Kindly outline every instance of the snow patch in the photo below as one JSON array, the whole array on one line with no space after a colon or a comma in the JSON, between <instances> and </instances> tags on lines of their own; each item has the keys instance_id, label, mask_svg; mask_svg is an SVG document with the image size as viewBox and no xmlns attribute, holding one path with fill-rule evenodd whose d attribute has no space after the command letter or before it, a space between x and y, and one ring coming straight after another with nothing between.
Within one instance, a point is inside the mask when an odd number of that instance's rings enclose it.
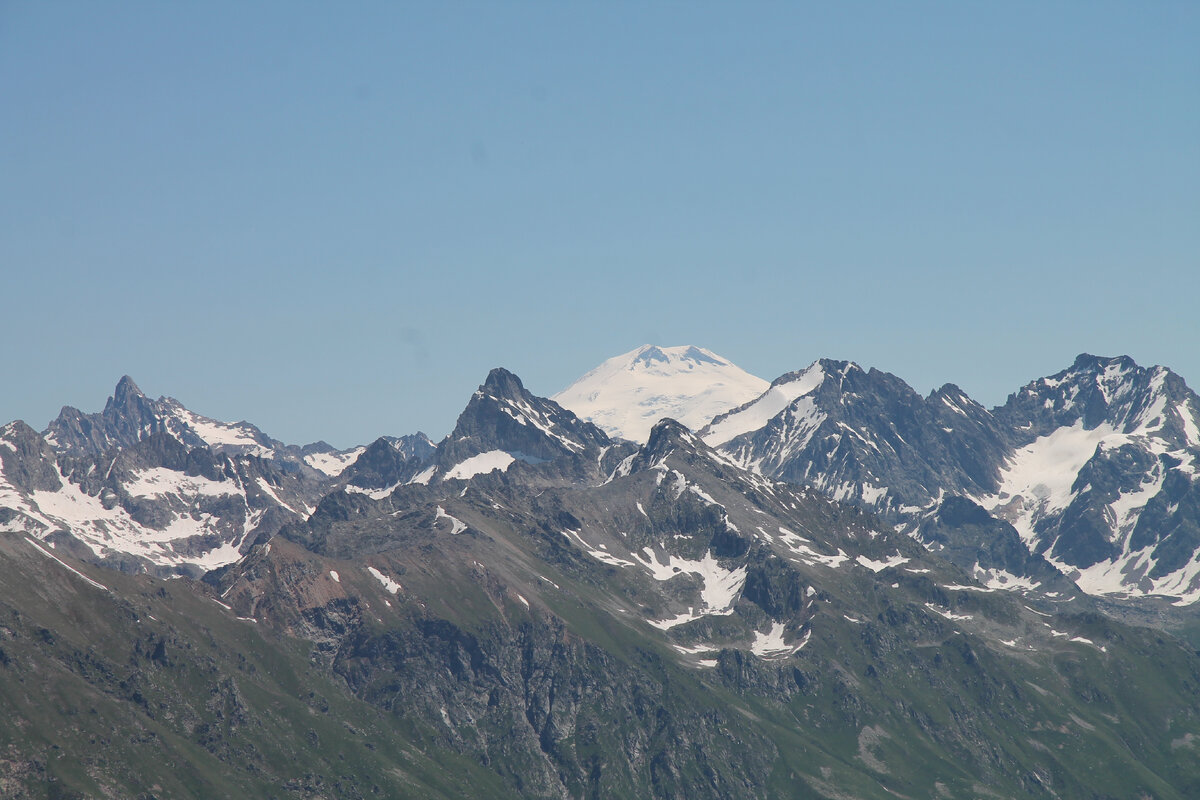
<instances>
[{"instance_id":1,"label":"snow patch","mask_svg":"<svg viewBox=\"0 0 1200 800\"><path fill-rule=\"evenodd\" d=\"M930 603L926 603L925 607L930 610L951 621L963 621L973 619L972 615L962 614L956 614L948 610L940 608Z\"/></svg>"},{"instance_id":2,"label":"snow patch","mask_svg":"<svg viewBox=\"0 0 1200 800\"><path fill-rule=\"evenodd\" d=\"M408 481L409 484L416 484L427 485L434 474L437 470L437 466L429 466Z\"/></svg>"},{"instance_id":3,"label":"snow patch","mask_svg":"<svg viewBox=\"0 0 1200 800\"><path fill-rule=\"evenodd\" d=\"M1180 402L1177 407L1177 412L1184 429L1187 442L1189 446L1196 447L1200 446L1200 428L1192 411L1186 402Z\"/></svg>"},{"instance_id":4,"label":"snow patch","mask_svg":"<svg viewBox=\"0 0 1200 800\"><path fill-rule=\"evenodd\" d=\"M256 439L252 427L245 423L232 424L222 422L205 417L188 410L176 401L169 400L169 414L176 422L176 426L181 425L189 429L210 447L233 447L240 448L253 455L261 457L270 457L274 455L272 450L264 446Z\"/></svg>"},{"instance_id":5,"label":"snow patch","mask_svg":"<svg viewBox=\"0 0 1200 800\"><path fill-rule=\"evenodd\" d=\"M1090 430L1085 429L1081 419L1071 426L1060 428L1015 452L1002 470L999 490L995 495L981 500L983 505L1012 523L1027 544L1035 544L1034 522L1045 515L1065 509L1073 498L1071 490L1080 470L1095 453L1098 445L1118 446L1128 439L1107 423Z\"/></svg>"},{"instance_id":6,"label":"snow patch","mask_svg":"<svg viewBox=\"0 0 1200 800\"><path fill-rule=\"evenodd\" d=\"M687 489L711 506L715 506L723 509L725 507L716 501L709 495L695 485L688 485Z\"/></svg>"},{"instance_id":7,"label":"snow patch","mask_svg":"<svg viewBox=\"0 0 1200 800\"><path fill-rule=\"evenodd\" d=\"M721 567L717 560L707 551L701 560L690 560L667 554L665 564L660 561L660 556L647 546L643 551L646 555L645 559L635 553L631 555L649 571L655 580L664 581L683 573L698 575L702 580L701 598L703 603L703 614L729 615L746 581L747 567L743 566L730 570Z\"/></svg>"},{"instance_id":8,"label":"snow patch","mask_svg":"<svg viewBox=\"0 0 1200 800\"><path fill-rule=\"evenodd\" d=\"M798 561L811 566L819 564L832 568L838 568L851 558L840 547L835 555L823 554L811 547L811 541L782 526L779 526L779 537L773 537L768 534L759 526L758 530L769 540L773 542L777 540L792 553L791 560Z\"/></svg>"},{"instance_id":9,"label":"snow patch","mask_svg":"<svg viewBox=\"0 0 1200 800\"><path fill-rule=\"evenodd\" d=\"M770 630L765 633L755 631L753 641L750 646L751 652L760 658L766 660L775 660L788 657L802 649L808 642L811 636L811 631L806 631L804 636L798 644L787 642L784 635L786 626L780 622L774 622Z\"/></svg>"},{"instance_id":10,"label":"snow patch","mask_svg":"<svg viewBox=\"0 0 1200 800\"><path fill-rule=\"evenodd\" d=\"M368 489L351 484L347 484L344 488L347 493L364 494L376 500L381 500L391 495L398 488L402 485L400 481L387 487L379 489ZM263 485L261 481L259 485ZM272 496L275 493L271 492Z\"/></svg>"},{"instance_id":11,"label":"snow patch","mask_svg":"<svg viewBox=\"0 0 1200 800\"><path fill-rule=\"evenodd\" d=\"M581 532L569 529L561 531L562 535L569 540L574 542L590 556L603 563L620 567L633 567L634 563L614 556L608 553L604 549L592 547L582 536Z\"/></svg>"},{"instance_id":12,"label":"snow patch","mask_svg":"<svg viewBox=\"0 0 1200 800\"><path fill-rule=\"evenodd\" d=\"M450 535L457 535L468 529L468 526L460 520L446 512L442 506L438 505L436 508L435 525L440 520L445 519L449 521L451 525Z\"/></svg>"},{"instance_id":13,"label":"snow patch","mask_svg":"<svg viewBox=\"0 0 1200 800\"><path fill-rule=\"evenodd\" d=\"M457 479L468 479L476 475L489 473L496 470L505 471L517 459L511 454L502 450L493 450L473 456L459 463L446 472L444 476L444 480Z\"/></svg>"},{"instance_id":14,"label":"snow patch","mask_svg":"<svg viewBox=\"0 0 1200 800\"><path fill-rule=\"evenodd\" d=\"M188 497L211 496L225 496L238 493L237 486L230 481L216 481L200 476L192 476L162 467L155 467L133 474L131 481L124 486L130 495L141 497L158 497L171 494Z\"/></svg>"},{"instance_id":15,"label":"snow patch","mask_svg":"<svg viewBox=\"0 0 1200 800\"><path fill-rule=\"evenodd\" d=\"M344 452L314 453L305 456L303 460L312 468L331 477L335 477L339 475L356 460L365 450L364 445Z\"/></svg>"},{"instance_id":16,"label":"snow patch","mask_svg":"<svg viewBox=\"0 0 1200 800\"><path fill-rule=\"evenodd\" d=\"M1018 576L999 568L983 569L977 562L973 569L973 577L984 585L992 589L1019 590L1031 591L1041 584L1026 576Z\"/></svg>"},{"instance_id":17,"label":"snow patch","mask_svg":"<svg viewBox=\"0 0 1200 800\"><path fill-rule=\"evenodd\" d=\"M368 565L367 571L380 582L389 593L395 595L403 588L400 584L374 567Z\"/></svg>"},{"instance_id":18,"label":"snow patch","mask_svg":"<svg viewBox=\"0 0 1200 800\"><path fill-rule=\"evenodd\" d=\"M857 563L877 573L887 568L899 566L909 561L908 557L904 557L897 553L895 556L891 556L884 560L877 561L860 554L856 559Z\"/></svg>"}]
</instances>

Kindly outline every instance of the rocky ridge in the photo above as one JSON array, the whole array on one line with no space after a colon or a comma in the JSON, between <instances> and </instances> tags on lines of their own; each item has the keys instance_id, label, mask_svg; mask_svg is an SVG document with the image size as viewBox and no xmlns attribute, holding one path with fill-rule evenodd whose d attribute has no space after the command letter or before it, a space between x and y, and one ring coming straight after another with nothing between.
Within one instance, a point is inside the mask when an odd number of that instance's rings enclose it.
<instances>
[{"instance_id":1,"label":"rocky ridge","mask_svg":"<svg viewBox=\"0 0 1200 800\"><path fill-rule=\"evenodd\" d=\"M943 514L940 505L952 497L968 500L1014 528L1028 553L1010 566L1034 557L1029 570L1013 577L1032 578L1044 559L1089 593L1113 598L1164 597L1185 605L1200 599L1200 520L1194 499L1197 484L1195 460L1200 453L1200 401L1179 376L1164 367L1141 368L1130 359L1081 355L1070 369L1029 384L991 412L950 384L923 398L897 377L848 362L819 361L803 371L783 375L759 398L715 418L698 434L740 464L769 476L816 487L832 498L866 507L913 535L923 536L936 526L946 537L946 520L961 516L954 508ZM998 565L963 563L986 570Z\"/></svg>"}]
</instances>

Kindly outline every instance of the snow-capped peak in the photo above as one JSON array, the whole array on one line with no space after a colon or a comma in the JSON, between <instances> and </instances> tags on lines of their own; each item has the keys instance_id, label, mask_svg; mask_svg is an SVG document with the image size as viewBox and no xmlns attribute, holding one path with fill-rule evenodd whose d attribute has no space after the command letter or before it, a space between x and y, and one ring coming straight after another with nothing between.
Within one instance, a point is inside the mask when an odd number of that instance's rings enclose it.
<instances>
[{"instance_id":1,"label":"snow-capped peak","mask_svg":"<svg viewBox=\"0 0 1200 800\"><path fill-rule=\"evenodd\" d=\"M249 422L229 423L203 416L188 409L174 398L166 397L159 400L156 404L168 430L187 444L201 443L205 446L266 457L274 455L271 439Z\"/></svg>"},{"instance_id":2,"label":"snow-capped peak","mask_svg":"<svg viewBox=\"0 0 1200 800\"><path fill-rule=\"evenodd\" d=\"M770 386L768 382L744 371L727 360L705 349L693 346L666 347L644 345L632 351L609 359L551 398L562 406L591 421L612 435L643 443L655 422L665 417L672 417L695 431L719 414L756 398Z\"/></svg>"}]
</instances>

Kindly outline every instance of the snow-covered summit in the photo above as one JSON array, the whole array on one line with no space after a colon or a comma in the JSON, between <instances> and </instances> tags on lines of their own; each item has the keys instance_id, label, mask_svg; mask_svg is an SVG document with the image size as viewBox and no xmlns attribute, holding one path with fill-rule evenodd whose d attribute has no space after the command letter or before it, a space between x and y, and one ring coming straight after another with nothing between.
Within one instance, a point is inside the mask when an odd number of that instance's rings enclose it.
<instances>
[{"instance_id":1,"label":"snow-covered summit","mask_svg":"<svg viewBox=\"0 0 1200 800\"><path fill-rule=\"evenodd\" d=\"M746 372L727 360L705 349L692 346L663 347L644 345L632 351L609 359L551 398L580 417L591 421L610 434L637 442L644 442L655 422L665 417L672 417L695 431L700 429L717 415L755 399L769 387L769 382Z\"/></svg>"}]
</instances>

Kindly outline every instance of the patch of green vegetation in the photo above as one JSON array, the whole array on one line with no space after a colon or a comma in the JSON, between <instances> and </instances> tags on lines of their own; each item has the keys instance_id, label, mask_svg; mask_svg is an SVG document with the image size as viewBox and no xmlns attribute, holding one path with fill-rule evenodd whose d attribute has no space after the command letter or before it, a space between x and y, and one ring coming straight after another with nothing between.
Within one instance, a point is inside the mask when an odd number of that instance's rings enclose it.
<instances>
[{"instance_id":1,"label":"patch of green vegetation","mask_svg":"<svg viewBox=\"0 0 1200 800\"><path fill-rule=\"evenodd\" d=\"M112 592L89 586L52 561L23 552L19 542L0 543L0 699L7 711L0 727L0 796L18 798L83 797L262 798L343 797L465 797L477 786L492 787L495 797L505 795L494 775L459 755L415 741L386 714L349 694L344 685L311 660L309 644L279 637L233 615L180 582L167 583L113 573L101 575Z\"/></svg>"}]
</instances>

